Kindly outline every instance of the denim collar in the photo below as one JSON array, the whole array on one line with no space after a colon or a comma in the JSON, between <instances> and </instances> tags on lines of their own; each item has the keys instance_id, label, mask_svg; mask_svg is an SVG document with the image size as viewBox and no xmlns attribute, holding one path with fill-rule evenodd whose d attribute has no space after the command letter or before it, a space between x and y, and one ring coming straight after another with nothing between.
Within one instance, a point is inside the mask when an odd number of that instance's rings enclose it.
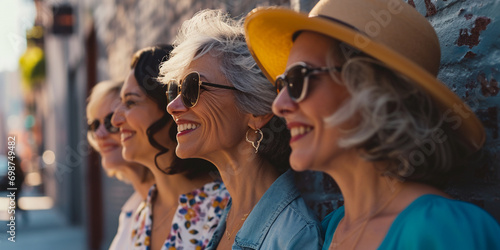
<instances>
[{"instance_id":1,"label":"denim collar","mask_svg":"<svg viewBox=\"0 0 500 250\"><path fill-rule=\"evenodd\" d=\"M279 177L278 177L268 190L264 194L248 216L244 224L235 237L234 245L237 245L241 248L245 248L258 249L262 244L272 225L281 212L294 200L300 196L300 194L294 183L294 174L292 170L289 170ZM218 226L213 236L206 249L208 250L215 249L219 242L223 239L226 228L226 224L227 216L232 204L232 200L230 200L222 215Z\"/></svg>"},{"instance_id":2,"label":"denim collar","mask_svg":"<svg viewBox=\"0 0 500 250\"><path fill-rule=\"evenodd\" d=\"M294 183L294 175L293 171L289 170L279 177L278 177L268 190L264 194L248 216L244 224L235 237L235 244L241 247L258 248L262 244L272 225L281 212L294 200L300 196L300 194Z\"/></svg>"}]
</instances>

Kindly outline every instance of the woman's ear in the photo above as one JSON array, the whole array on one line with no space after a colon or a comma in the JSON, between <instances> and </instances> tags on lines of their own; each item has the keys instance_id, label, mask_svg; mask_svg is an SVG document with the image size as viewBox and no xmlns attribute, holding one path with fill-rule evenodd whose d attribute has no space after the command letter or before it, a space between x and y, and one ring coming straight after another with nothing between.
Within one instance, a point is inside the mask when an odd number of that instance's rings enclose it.
<instances>
[{"instance_id":1,"label":"woman's ear","mask_svg":"<svg viewBox=\"0 0 500 250\"><path fill-rule=\"evenodd\" d=\"M271 113L270 114L262 115L251 115L250 120L249 118L248 126L254 130L260 129L261 128L270 121L270 119L275 115Z\"/></svg>"}]
</instances>

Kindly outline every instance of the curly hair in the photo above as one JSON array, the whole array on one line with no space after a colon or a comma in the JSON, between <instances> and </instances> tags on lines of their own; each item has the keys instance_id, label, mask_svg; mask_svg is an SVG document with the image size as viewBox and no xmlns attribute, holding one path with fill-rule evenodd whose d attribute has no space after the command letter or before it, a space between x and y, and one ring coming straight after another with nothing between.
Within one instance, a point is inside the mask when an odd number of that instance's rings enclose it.
<instances>
[{"instance_id":1,"label":"curly hair","mask_svg":"<svg viewBox=\"0 0 500 250\"><path fill-rule=\"evenodd\" d=\"M379 169L385 174L407 180L417 181L439 187L445 183L444 176L459 169L467 150L462 143L453 136L453 128L442 109L424 90L401 74L389 68L379 61L361 53L354 53L350 55L342 54L338 43L331 47L327 57L327 64L330 66L342 64L341 81L335 81L345 86L348 90L351 96L342 107L324 121L331 126L338 125L355 117L359 118L359 122L356 126L344 131L344 135L338 142L339 146L345 148L355 148L359 150L363 158L370 161L386 161L390 163L383 169ZM335 77L332 72L330 76Z\"/></svg>"},{"instance_id":2,"label":"curly hair","mask_svg":"<svg viewBox=\"0 0 500 250\"><path fill-rule=\"evenodd\" d=\"M149 126L146 132L148 137L149 143L155 148L159 150L154 159L155 165L159 170L166 174L175 174L184 173L189 178L194 178L208 173L217 171L214 165L207 161L199 159L181 159L174 155L174 159L170 166L166 169L160 167L157 160L159 156L170 151L154 139L155 134L165 127L170 125L169 134L169 139L176 142L177 127L173 123L172 117L166 112L167 100L165 93L165 86L158 81L159 69L160 64L168 59L172 48L171 44L160 46L148 47L140 50L135 53L131 61L131 67L134 71L134 75L142 91L159 106L157 107L164 112L163 116Z\"/></svg>"},{"instance_id":3,"label":"curly hair","mask_svg":"<svg viewBox=\"0 0 500 250\"><path fill-rule=\"evenodd\" d=\"M250 52L245 41L243 25L243 19L236 20L220 10L202 10L194 15L191 19L183 23L174 43L174 49L169 60L163 63L160 69L160 80L165 84L172 79L178 80L183 77L181 73L194 60L208 54L218 59L221 72L226 78L238 91L234 92L237 107L243 112L259 116L273 113L271 107L276 95L275 89L261 71ZM288 143L290 136L284 121L280 118L274 116L262 129L264 136L258 155L272 164L280 170L289 168L289 155L291 151Z\"/></svg>"}]
</instances>

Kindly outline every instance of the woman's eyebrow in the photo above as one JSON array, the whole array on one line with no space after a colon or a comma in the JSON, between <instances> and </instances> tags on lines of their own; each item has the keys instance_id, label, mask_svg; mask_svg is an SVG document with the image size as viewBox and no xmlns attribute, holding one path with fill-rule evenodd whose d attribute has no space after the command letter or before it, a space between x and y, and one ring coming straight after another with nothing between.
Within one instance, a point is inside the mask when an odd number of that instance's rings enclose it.
<instances>
[{"instance_id":1,"label":"woman's eyebrow","mask_svg":"<svg viewBox=\"0 0 500 250\"><path fill-rule=\"evenodd\" d=\"M124 96L125 97L130 96L134 96L141 97L138 93L132 92L127 92L129 93L125 93Z\"/></svg>"}]
</instances>

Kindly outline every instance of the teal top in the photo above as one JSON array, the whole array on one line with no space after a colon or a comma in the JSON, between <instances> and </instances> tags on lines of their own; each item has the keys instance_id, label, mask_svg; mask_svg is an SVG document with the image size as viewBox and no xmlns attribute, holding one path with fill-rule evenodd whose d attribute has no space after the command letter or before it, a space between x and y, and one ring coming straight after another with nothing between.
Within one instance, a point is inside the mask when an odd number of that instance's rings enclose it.
<instances>
[{"instance_id":1,"label":"teal top","mask_svg":"<svg viewBox=\"0 0 500 250\"><path fill-rule=\"evenodd\" d=\"M428 194L420 197L415 200L396 217L378 249L403 249L407 250L420 249L433 249L437 250L448 249L452 250L463 249L500 249L500 226L496 220L485 211L475 205L461 201L448 199L437 195ZM326 216L322 222L323 233L325 233L325 242L322 249L328 249L337 225L344 216L344 208L343 206Z\"/></svg>"}]
</instances>

